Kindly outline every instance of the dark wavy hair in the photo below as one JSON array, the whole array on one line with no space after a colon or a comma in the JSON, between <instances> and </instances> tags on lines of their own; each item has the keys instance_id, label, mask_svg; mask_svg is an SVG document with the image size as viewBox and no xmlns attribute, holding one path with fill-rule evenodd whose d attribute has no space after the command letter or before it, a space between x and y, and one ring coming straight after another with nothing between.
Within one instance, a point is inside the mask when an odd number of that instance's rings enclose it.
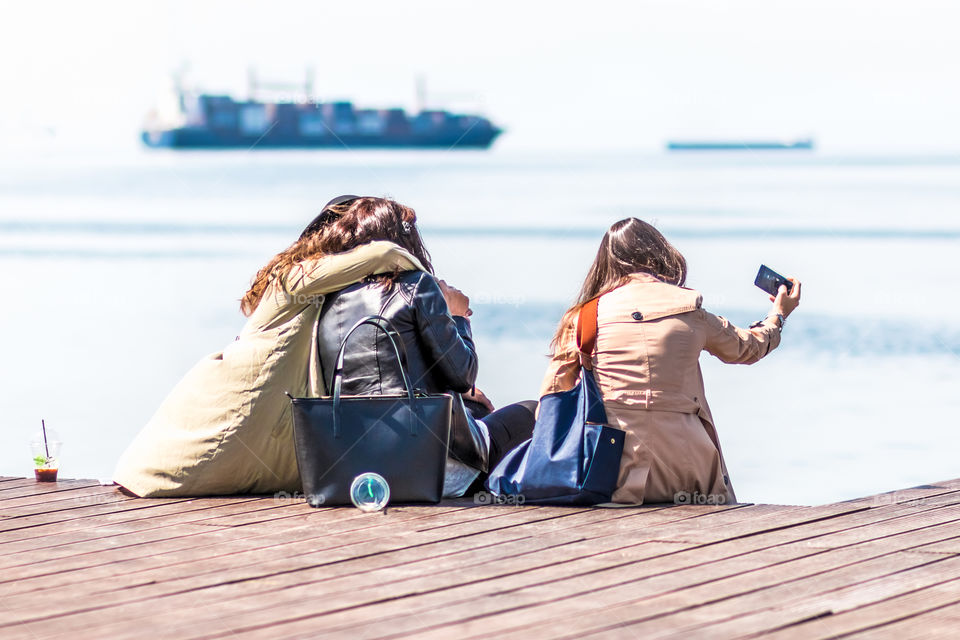
<instances>
[{"instance_id":1,"label":"dark wavy hair","mask_svg":"<svg viewBox=\"0 0 960 640\"><path fill-rule=\"evenodd\" d=\"M685 285L687 273L687 263L683 255L653 226L639 219L631 217L615 222L604 235L595 259L590 268L575 303L564 315L551 344L554 351L564 346L560 344L565 328L575 314L589 301L625 284L631 274L647 273L665 282L680 286Z\"/></svg>"},{"instance_id":2,"label":"dark wavy hair","mask_svg":"<svg viewBox=\"0 0 960 640\"><path fill-rule=\"evenodd\" d=\"M300 238L289 247L275 256L257 272L249 289L241 300L241 310L246 317L253 313L259 304L269 284L275 280L285 278L295 265L331 254L344 252L374 241L390 241L400 246L417 258L427 272L433 273L430 255L423 243L416 225L416 214L413 209L386 198L361 197L348 202L328 207L319 225ZM399 274L399 269L393 273L380 275L373 278L387 286L391 285Z\"/></svg>"}]
</instances>

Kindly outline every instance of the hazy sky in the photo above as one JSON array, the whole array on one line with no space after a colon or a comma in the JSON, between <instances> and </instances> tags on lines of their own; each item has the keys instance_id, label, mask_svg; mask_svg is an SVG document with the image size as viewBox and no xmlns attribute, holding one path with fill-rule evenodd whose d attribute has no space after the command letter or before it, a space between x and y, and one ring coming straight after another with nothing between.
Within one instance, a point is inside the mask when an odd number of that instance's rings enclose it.
<instances>
[{"instance_id":1,"label":"hazy sky","mask_svg":"<svg viewBox=\"0 0 960 640\"><path fill-rule=\"evenodd\" d=\"M509 131L498 144L515 149L566 148L659 149L667 138L707 136L792 137L814 134L824 151L881 150L960 151L959 3L873 0L866 2L682 1L602 3L514 2L455 3L447 2L158 2L89 0L82 2L3 2L0 26L0 149L30 145L95 144L114 147L134 146L143 116L176 67L189 62L191 82L208 89L246 94L246 67L255 65L263 77L300 82L307 65L314 65L319 98L349 98L372 106L414 105L414 79L422 73L435 103L480 109Z\"/></svg>"}]
</instances>

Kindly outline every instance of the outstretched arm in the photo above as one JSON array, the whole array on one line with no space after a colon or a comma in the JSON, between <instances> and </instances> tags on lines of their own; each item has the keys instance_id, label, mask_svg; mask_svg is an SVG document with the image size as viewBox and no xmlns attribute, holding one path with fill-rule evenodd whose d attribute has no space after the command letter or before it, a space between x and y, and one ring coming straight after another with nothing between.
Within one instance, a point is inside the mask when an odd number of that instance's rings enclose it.
<instances>
[{"instance_id":1,"label":"outstretched arm","mask_svg":"<svg viewBox=\"0 0 960 640\"><path fill-rule=\"evenodd\" d=\"M738 328L724 318L703 311L707 333L704 349L726 363L751 364L761 359L779 345L783 320L799 305L801 284L797 279L791 279L793 286L788 295L785 285L781 286L777 296L770 298L774 305L766 318L747 329Z\"/></svg>"},{"instance_id":2,"label":"outstretched arm","mask_svg":"<svg viewBox=\"0 0 960 640\"><path fill-rule=\"evenodd\" d=\"M724 318L702 310L706 326L706 334L705 350L726 363L743 364L752 364L764 357L780 343L780 328L774 318L767 318L747 329L736 327Z\"/></svg>"}]
</instances>

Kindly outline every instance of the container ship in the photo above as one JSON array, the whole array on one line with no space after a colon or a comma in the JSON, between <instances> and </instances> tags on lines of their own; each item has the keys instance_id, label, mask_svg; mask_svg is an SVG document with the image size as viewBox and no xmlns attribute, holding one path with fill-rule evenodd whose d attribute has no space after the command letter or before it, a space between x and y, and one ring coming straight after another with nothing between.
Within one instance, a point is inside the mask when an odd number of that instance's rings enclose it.
<instances>
[{"instance_id":1,"label":"container ship","mask_svg":"<svg viewBox=\"0 0 960 640\"><path fill-rule=\"evenodd\" d=\"M790 141L766 140L728 140L706 141L691 140L687 141L669 141L666 146L669 151L754 151L777 150L811 150L815 147L812 139L807 138Z\"/></svg>"},{"instance_id":2,"label":"container ship","mask_svg":"<svg viewBox=\"0 0 960 640\"><path fill-rule=\"evenodd\" d=\"M359 107L348 101L319 102L312 99L309 82L302 98L291 101L236 100L228 95L213 95L183 90L178 84L149 116L141 134L142 140L148 147L182 149L292 149L317 148L340 149L372 148L387 149L487 149L503 131L485 117L433 109L422 109L412 114L401 108L372 109Z\"/></svg>"}]
</instances>

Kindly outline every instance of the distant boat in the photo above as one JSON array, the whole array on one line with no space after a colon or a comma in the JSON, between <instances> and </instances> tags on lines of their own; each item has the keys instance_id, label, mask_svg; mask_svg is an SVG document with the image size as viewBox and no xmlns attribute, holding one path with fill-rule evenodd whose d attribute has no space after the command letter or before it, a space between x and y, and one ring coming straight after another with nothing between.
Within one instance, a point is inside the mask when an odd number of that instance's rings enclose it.
<instances>
[{"instance_id":1,"label":"distant boat","mask_svg":"<svg viewBox=\"0 0 960 640\"><path fill-rule=\"evenodd\" d=\"M669 151L739 151L770 150L812 150L815 142L810 138L789 141L765 140L728 140L706 141L695 140L683 141L669 141L666 146Z\"/></svg>"},{"instance_id":2,"label":"distant boat","mask_svg":"<svg viewBox=\"0 0 960 640\"><path fill-rule=\"evenodd\" d=\"M350 101L320 102L310 99L311 85L308 81L301 99L294 101L260 101L252 99L239 101L229 96L187 92L178 85L166 101L150 114L141 134L142 141L149 147L184 149L289 149L318 148L341 149L370 148L398 149L405 148L482 149L489 147L503 131L485 117L433 109L410 114L401 108L374 109L357 107ZM256 94L252 80L251 95Z\"/></svg>"}]
</instances>

